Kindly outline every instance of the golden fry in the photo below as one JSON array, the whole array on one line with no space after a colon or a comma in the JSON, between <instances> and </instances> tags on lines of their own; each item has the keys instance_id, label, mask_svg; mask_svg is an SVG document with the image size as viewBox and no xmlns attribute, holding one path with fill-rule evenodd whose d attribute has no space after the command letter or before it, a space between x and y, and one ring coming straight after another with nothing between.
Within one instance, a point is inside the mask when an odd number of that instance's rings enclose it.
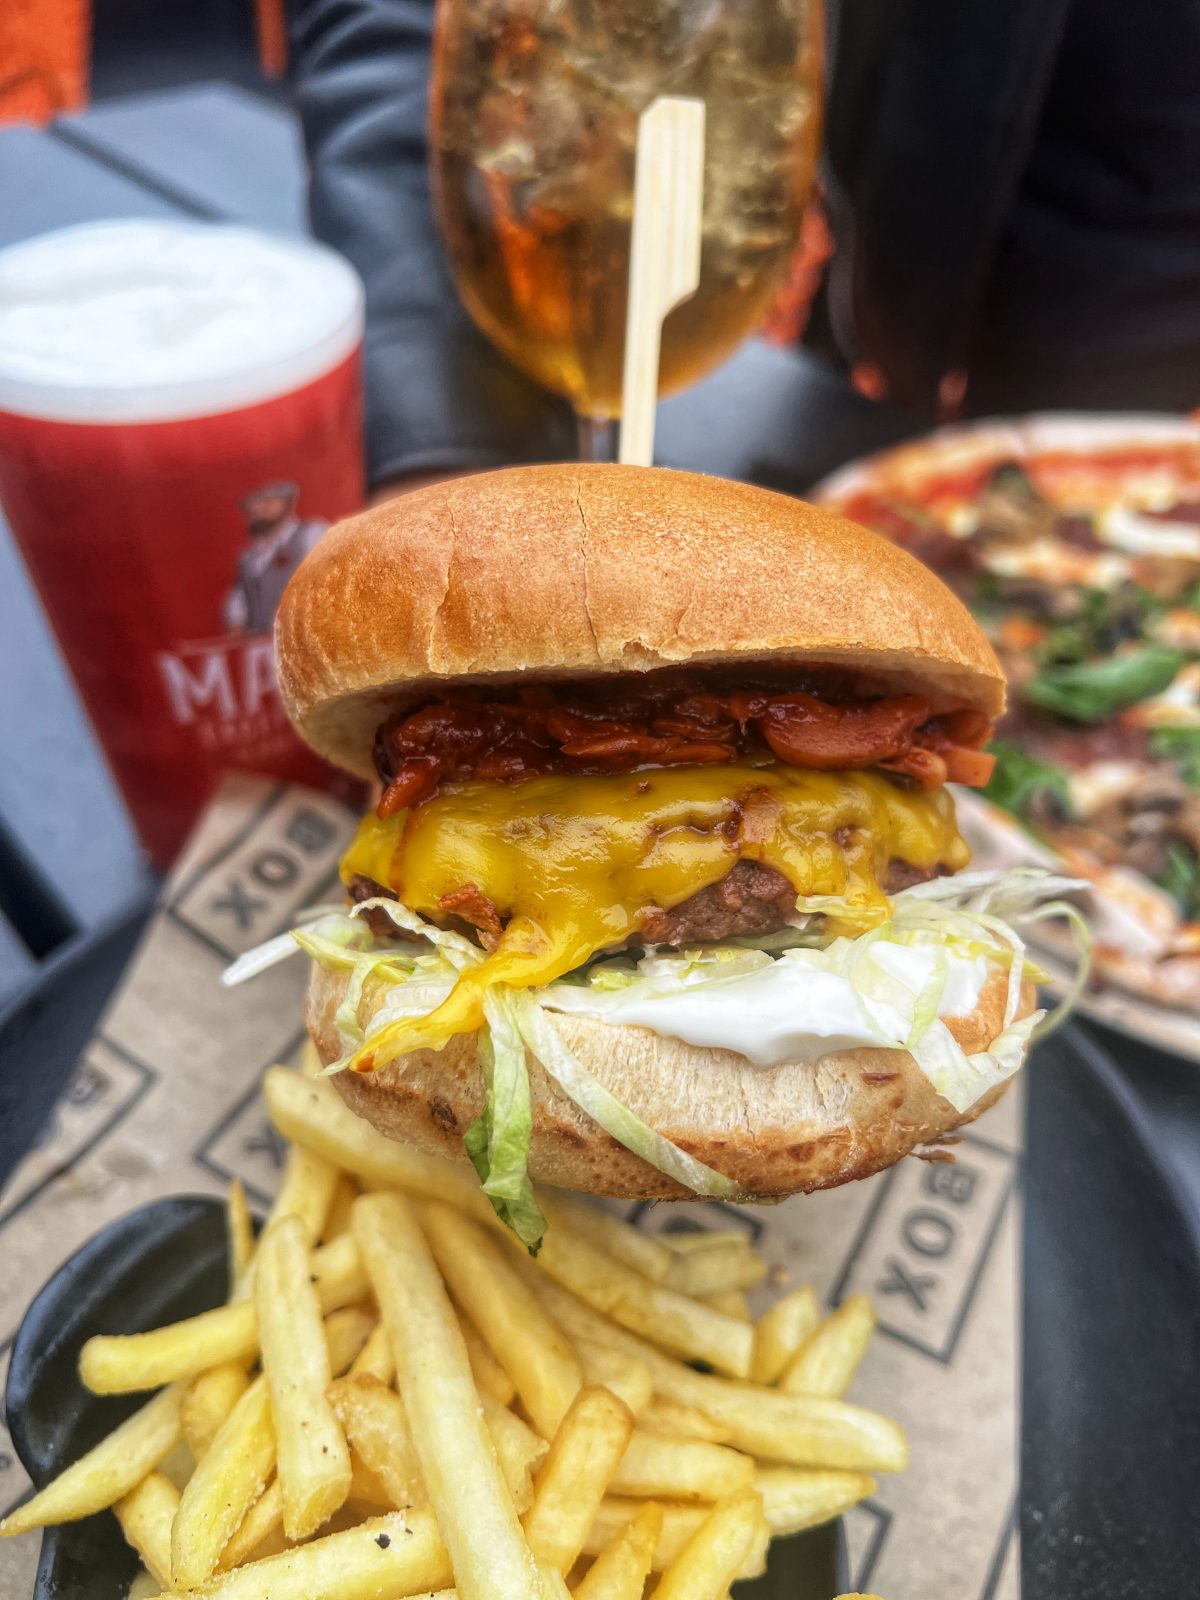
<instances>
[{"instance_id":1,"label":"golden fry","mask_svg":"<svg viewBox=\"0 0 1200 1600\"><path fill-rule=\"evenodd\" d=\"M577 1345L578 1358L587 1384L605 1386L626 1404L636 1418L652 1399L653 1384L649 1368L643 1362L605 1345L581 1340Z\"/></svg>"},{"instance_id":2,"label":"golden fry","mask_svg":"<svg viewBox=\"0 0 1200 1600\"><path fill-rule=\"evenodd\" d=\"M216 1569L224 1547L264 1487L275 1465L276 1443L266 1382L260 1376L248 1387L216 1434L211 1446L185 1486L174 1518L171 1546L171 1571L175 1588L191 1588L206 1581Z\"/></svg>"},{"instance_id":3,"label":"golden fry","mask_svg":"<svg viewBox=\"0 0 1200 1600\"><path fill-rule=\"evenodd\" d=\"M745 1292L734 1287L699 1296L701 1303L743 1322L749 1323L753 1321L751 1310Z\"/></svg>"},{"instance_id":4,"label":"golden fry","mask_svg":"<svg viewBox=\"0 0 1200 1600\"><path fill-rule=\"evenodd\" d=\"M809 1470L784 1467L759 1467L755 1475L755 1486L762 1499L764 1512L773 1536L783 1536L832 1520L875 1491L875 1480L867 1474L842 1471Z\"/></svg>"},{"instance_id":5,"label":"golden fry","mask_svg":"<svg viewBox=\"0 0 1200 1600\"><path fill-rule=\"evenodd\" d=\"M174 1384L146 1404L44 1488L0 1522L0 1536L11 1536L37 1528L80 1519L109 1507L132 1490L169 1455L182 1438L180 1415L182 1388Z\"/></svg>"},{"instance_id":6,"label":"golden fry","mask_svg":"<svg viewBox=\"0 0 1200 1600\"><path fill-rule=\"evenodd\" d=\"M353 1202L359 1192L358 1187L350 1176L339 1170L336 1185L321 1234L321 1243L327 1243L347 1230L350 1224L350 1213Z\"/></svg>"},{"instance_id":7,"label":"golden fry","mask_svg":"<svg viewBox=\"0 0 1200 1600\"><path fill-rule=\"evenodd\" d=\"M386 1493L384 1504L397 1508L426 1503L428 1499L419 1462L413 1445L403 1402L396 1391L377 1378L365 1375L342 1378L330 1386L328 1397L352 1447L365 1465L379 1480Z\"/></svg>"},{"instance_id":8,"label":"golden fry","mask_svg":"<svg viewBox=\"0 0 1200 1600\"><path fill-rule=\"evenodd\" d=\"M807 1285L793 1291L776 1301L758 1322L755 1332L755 1342L751 1376L754 1382L761 1385L774 1385L796 1353L816 1329L820 1316L815 1291Z\"/></svg>"},{"instance_id":9,"label":"golden fry","mask_svg":"<svg viewBox=\"0 0 1200 1600\"><path fill-rule=\"evenodd\" d=\"M268 1218L268 1226L289 1215L300 1219L307 1243L314 1246L321 1236L337 1187L340 1174L337 1166L302 1146L292 1145L288 1151L283 1175Z\"/></svg>"},{"instance_id":10,"label":"golden fry","mask_svg":"<svg viewBox=\"0 0 1200 1600\"><path fill-rule=\"evenodd\" d=\"M97 1393L122 1393L151 1388L179 1379L188 1378L226 1361L252 1361L259 1351L258 1323L253 1300L242 1300L153 1331L131 1335L95 1336L85 1343L80 1354L80 1376L85 1385ZM327 1312L363 1299L368 1287L353 1238L345 1234L312 1255L312 1273L322 1310Z\"/></svg>"},{"instance_id":11,"label":"golden fry","mask_svg":"<svg viewBox=\"0 0 1200 1600\"><path fill-rule=\"evenodd\" d=\"M352 1470L345 1436L325 1394L332 1380L331 1362L317 1294L312 1281L306 1225L297 1215L288 1215L268 1228L258 1249L255 1294L264 1374L269 1392L277 1446L277 1469L283 1496L285 1533L294 1540L314 1533L347 1498Z\"/></svg>"},{"instance_id":12,"label":"golden fry","mask_svg":"<svg viewBox=\"0 0 1200 1600\"><path fill-rule=\"evenodd\" d=\"M847 1390L867 1348L876 1324L874 1308L866 1295L858 1294L849 1298L818 1326L788 1365L779 1380L779 1386L785 1393L813 1395L840 1398Z\"/></svg>"},{"instance_id":13,"label":"golden fry","mask_svg":"<svg viewBox=\"0 0 1200 1600\"><path fill-rule=\"evenodd\" d=\"M574 1591L574 1600L642 1600L645 1583L651 1570L663 1523L663 1512L658 1504L652 1501L646 1503L597 1558Z\"/></svg>"},{"instance_id":14,"label":"golden fry","mask_svg":"<svg viewBox=\"0 0 1200 1600\"><path fill-rule=\"evenodd\" d=\"M458 1322L411 1205L397 1195L373 1194L359 1197L352 1211L352 1228L393 1346L398 1385L432 1508L450 1554L460 1600L539 1600L536 1571L486 1428Z\"/></svg>"},{"instance_id":15,"label":"golden fry","mask_svg":"<svg viewBox=\"0 0 1200 1600\"><path fill-rule=\"evenodd\" d=\"M655 1600L721 1600L731 1584L739 1574L753 1546L761 1513L761 1503L753 1492L722 1501L707 1516L663 1574L655 1591Z\"/></svg>"},{"instance_id":16,"label":"golden fry","mask_svg":"<svg viewBox=\"0 0 1200 1600\"><path fill-rule=\"evenodd\" d=\"M160 1587L167 1586L171 1583L171 1529L180 1496L173 1483L159 1472L151 1472L113 1507L127 1542L137 1551L143 1562Z\"/></svg>"},{"instance_id":17,"label":"golden fry","mask_svg":"<svg viewBox=\"0 0 1200 1600\"><path fill-rule=\"evenodd\" d=\"M573 1195L556 1193L549 1202L544 1194L539 1197L543 1210L552 1226L555 1217L559 1217L577 1233L611 1256L629 1266L653 1283L665 1283L674 1258L672 1250L658 1238L633 1227L599 1204Z\"/></svg>"},{"instance_id":18,"label":"golden fry","mask_svg":"<svg viewBox=\"0 0 1200 1600\"><path fill-rule=\"evenodd\" d=\"M639 1416L639 1427L646 1431L674 1437L700 1439L719 1444L729 1443L730 1430L696 1407L655 1395Z\"/></svg>"},{"instance_id":19,"label":"golden fry","mask_svg":"<svg viewBox=\"0 0 1200 1600\"><path fill-rule=\"evenodd\" d=\"M229 1291L231 1299L236 1294L253 1257L255 1246L255 1232L243 1185L236 1178L230 1185L226 1208L226 1222L229 1263Z\"/></svg>"},{"instance_id":20,"label":"golden fry","mask_svg":"<svg viewBox=\"0 0 1200 1600\"><path fill-rule=\"evenodd\" d=\"M513 1500L514 1508L519 1516L528 1510L533 1500L533 1472L550 1447L528 1425L508 1409L485 1396L481 1397L485 1421L496 1452L497 1459Z\"/></svg>"},{"instance_id":21,"label":"golden fry","mask_svg":"<svg viewBox=\"0 0 1200 1600\"><path fill-rule=\"evenodd\" d=\"M371 1376L388 1385L393 1384L395 1373L395 1364L386 1327L380 1319L375 1326L359 1353L355 1357L349 1369L351 1376Z\"/></svg>"},{"instance_id":22,"label":"golden fry","mask_svg":"<svg viewBox=\"0 0 1200 1600\"><path fill-rule=\"evenodd\" d=\"M208 1450L219 1429L249 1385L250 1380L242 1362L224 1362L200 1374L187 1385L181 1404L181 1420L184 1436L195 1460L199 1461Z\"/></svg>"},{"instance_id":23,"label":"golden fry","mask_svg":"<svg viewBox=\"0 0 1200 1600\"><path fill-rule=\"evenodd\" d=\"M766 1275L766 1265L756 1253L746 1235L736 1231L705 1231L675 1235L670 1238L673 1260L665 1282L668 1287L680 1293L693 1296L707 1295L729 1290L746 1290L756 1287Z\"/></svg>"},{"instance_id":24,"label":"golden fry","mask_svg":"<svg viewBox=\"0 0 1200 1600\"><path fill-rule=\"evenodd\" d=\"M222 1550L219 1563L220 1570L228 1570L250 1560L277 1553L287 1544L282 1532L282 1493L278 1478L274 1477L260 1496L247 1510L241 1522Z\"/></svg>"},{"instance_id":25,"label":"golden fry","mask_svg":"<svg viewBox=\"0 0 1200 1600\"><path fill-rule=\"evenodd\" d=\"M569 1337L610 1343L614 1348L644 1361L651 1371L657 1395L701 1410L729 1429L730 1444L761 1459L796 1465L866 1471L901 1471L908 1463L907 1441L898 1423L873 1412L838 1401L817 1397L787 1395L773 1389L761 1389L696 1372L603 1317L531 1268L527 1279L540 1300Z\"/></svg>"},{"instance_id":26,"label":"golden fry","mask_svg":"<svg viewBox=\"0 0 1200 1600\"><path fill-rule=\"evenodd\" d=\"M670 1438L638 1430L634 1433L610 1483L611 1491L619 1495L714 1503L753 1486L754 1464L752 1458L726 1446L698 1439Z\"/></svg>"},{"instance_id":27,"label":"golden fry","mask_svg":"<svg viewBox=\"0 0 1200 1600\"><path fill-rule=\"evenodd\" d=\"M459 1323L475 1383L480 1395L506 1406L511 1404L516 1394L516 1386L496 1360L472 1321L460 1307L456 1307Z\"/></svg>"},{"instance_id":28,"label":"golden fry","mask_svg":"<svg viewBox=\"0 0 1200 1600\"><path fill-rule=\"evenodd\" d=\"M550 1448L537 1473L534 1484L534 1504L522 1521L534 1555L566 1574L580 1553L608 1484L629 1443L635 1425L631 1411L606 1388L588 1387L580 1391L550 1444Z\"/></svg>"},{"instance_id":29,"label":"golden fry","mask_svg":"<svg viewBox=\"0 0 1200 1600\"><path fill-rule=\"evenodd\" d=\"M508 1237L473 1178L444 1160L390 1141L348 1110L330 1084L305 1079L282 1068L271 1068L264 1077L264 1092L271 1118L282 1133L368 1181L456 1207ZM700 1360L733 1377L748 1376L753 1332L747 1325L648 1282L641 1275L597 1249L561 1219L546 1233L538 1263L556 1280L596 1308L686 1358ZM747 1286L741 1282L714 1284L715 1288Z\"/></svg>"},{"instance_id":30,"label":"golden fry","mask_svg":"<svg viewBox=\"0 0 1200 1600\"><path fill-rule=\"evenodd\" d=\"M746 1377L749 1371L753 1340L752 1327L671 1290L650 1283L560 1224L548 1230L539 1253L538 1267L562 1287L633 1332L686 1359L702 1361L730 1377Z\"/></svg>"},{"instance_id":31,"label":"golden fry","mask_svg":"<svg viewBox=\"0 0 1200 1600\"><path fill-rule=\"evenodd\" d=\"M188 1600L400 1600L404 1597L421 1595L423 1600L453 1600L453 1595L432 1597L428 1592L442 1589L453 1581L449 1559L431 1511L418 1510L390 1513L224 1573L190 1595ZM166 1593L157 1600L175 1600Z\"/></svg>"},{"instance_id":32,"label":"golden fry","mask_svg":"<svg viewBox=\"0 0 1200 1600\"><path fill-rule=\"evenodd\" d=\"M433 1255L456 1302L463 1307L499 1365L505 1370L531 1419L545 1438L552 1437L583 1383L579 1363L567 1341L511 1267L498 1246L469 1219L443 1205L429 1204L420 1213Z\"/></svg>"},{"instance_id":33,"label":"golden fry","mask_svg":"<svg viewBox=\"0 0 1200 1600\"><path fill-rule=\"evenodd\" d=\"M322 1156L370 1184L398 1189L411 1196L446 1201L485 1221L495 1216L474 1175L442 1159L388 1139L350 1111L328 1079L306 1079L284 1068L272 1067L264 1074L263 1093L272 1122L284 1136Z\"/></svg>"},{"instance_id":34,"label":"golden fry","mask_svg":"<svg viewBox=\"0 0 1200 1600\"><path fill-rule=\"evenodd\" d=\"M674 1561L709 1514L711 1508L704 1505L662 1505L662 1528L653 1558L652 1569L661 1572ZM631 1523L647 1502L610 1496L602 1502L584 1545L585 1553L599 1556ZM765 1564L767 1525L764 1517L737 1576L743 1578L757 1576Z\"/></svg>"},{"instance_id":35,"label":"golden fry","mask_svg":"<svg viewBox=\"0 0 1200 1600\"><path fill-rule=\"evenodd\" d=\"M374 1332L380 1325L377 1316L360 1305L343 1307L332 1312L324 1321L325 1338L328 1346L331 1370L334 1378L342 1376L359 1357Z\"/></svg>"}]
</instances>

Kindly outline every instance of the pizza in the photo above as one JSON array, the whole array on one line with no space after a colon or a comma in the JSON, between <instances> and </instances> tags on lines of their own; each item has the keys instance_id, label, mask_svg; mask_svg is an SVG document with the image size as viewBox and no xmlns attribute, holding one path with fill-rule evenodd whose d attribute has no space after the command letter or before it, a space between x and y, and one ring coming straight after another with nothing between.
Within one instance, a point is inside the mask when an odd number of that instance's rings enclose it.
<instances>
[{"instance_id":1,"label":"pizza","mask_svg":"<svg viewBox=\"0 0 1200 1600\"><path fill-rule=\"evenodd\" d=\"M1200 1013L1200 424L1186 418L1049 416L949 428L844 469L818 487L813 498L899 542L943 577L980 619L1009 677L1009 710L990 748L997 763L982 800L960 793L960 812L980 865L1043 864L1090 881L1096 972L1153 1000Z\"/></svg>"}]
</instances>

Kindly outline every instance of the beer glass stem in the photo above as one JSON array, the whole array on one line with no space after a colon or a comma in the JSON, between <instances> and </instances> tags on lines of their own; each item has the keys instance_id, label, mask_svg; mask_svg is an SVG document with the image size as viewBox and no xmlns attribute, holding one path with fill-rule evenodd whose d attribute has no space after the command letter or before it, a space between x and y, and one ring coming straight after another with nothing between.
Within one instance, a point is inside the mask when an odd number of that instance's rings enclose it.
<instances>
[{"instance_id":1,"label":"beer glass stem","mask_svg":"<svg viewBox=\"0 0 1200 1600\"><path fill-rule=\"evenodd\" d=\"M577 421L578 452L580 460L587 462L614 462L617 458L618 434L616 421L612 418L594 417L578 414Z\"/></svg>"}]
</instances>

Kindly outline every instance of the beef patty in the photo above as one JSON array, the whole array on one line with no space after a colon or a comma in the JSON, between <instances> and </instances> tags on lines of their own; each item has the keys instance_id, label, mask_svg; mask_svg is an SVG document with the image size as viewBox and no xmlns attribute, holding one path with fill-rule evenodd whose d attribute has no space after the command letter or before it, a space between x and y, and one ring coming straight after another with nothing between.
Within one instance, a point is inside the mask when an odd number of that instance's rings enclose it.
<instances>
[{"instance_id":1,"label":"beef patty","mask_svg":"<svg viewBox=\"0 0 1200 1600\"><path fill-rule=\"evenodd\" d=\"M677 946L721 942L737 937L764 937L787 926L796 909L796 893L786 878L775 869L757 862L741 859L721 880L696 893L672 910L652 909L641 930L626 943ZM488 949L493 947L500 924L494 905L473 886L466 886L443 902L447 923L466 926ZM945 868L920 869L895 858L889 863L883 886L889 895L945 873ZM355 902L379 896L396 898L367 877L355 876L348 887ZM395 926L383 911L374 908L365 915L373 933L380 938L397 938Z\"/></svg>"}]
</instances>

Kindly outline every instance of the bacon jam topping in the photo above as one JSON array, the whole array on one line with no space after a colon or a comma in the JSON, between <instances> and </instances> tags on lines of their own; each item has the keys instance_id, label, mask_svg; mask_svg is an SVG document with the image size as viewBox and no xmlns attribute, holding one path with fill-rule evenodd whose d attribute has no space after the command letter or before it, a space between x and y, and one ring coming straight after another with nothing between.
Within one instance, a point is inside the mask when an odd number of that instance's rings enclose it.
<instances>
[{"instance_id":1,"label":"bacon jam topping","mask_svg":"<svg viewBox=\"0 0 1200 1600\"><path fill-rule=\"evenodd\" d=\"M966 709L931 716L929 700L919 694L864 694L847 674L831 673L737 689L707 686L697 674L667 673L635 685L625 678L604 684L574 684L560 692L544 686L519 689L511 699L493 699L467 691L452 693L389 719L377 732L374 759L385 789L377 812L382 819L430 798L444 779L506 782L550 773L605 774L679 765L707 765L759 759L817 771L852 771L875 767L925 792L950 781L979 787L988 781L994 759L980 750L991 730L986 716Z\"/></svg>"}]
</instances>

